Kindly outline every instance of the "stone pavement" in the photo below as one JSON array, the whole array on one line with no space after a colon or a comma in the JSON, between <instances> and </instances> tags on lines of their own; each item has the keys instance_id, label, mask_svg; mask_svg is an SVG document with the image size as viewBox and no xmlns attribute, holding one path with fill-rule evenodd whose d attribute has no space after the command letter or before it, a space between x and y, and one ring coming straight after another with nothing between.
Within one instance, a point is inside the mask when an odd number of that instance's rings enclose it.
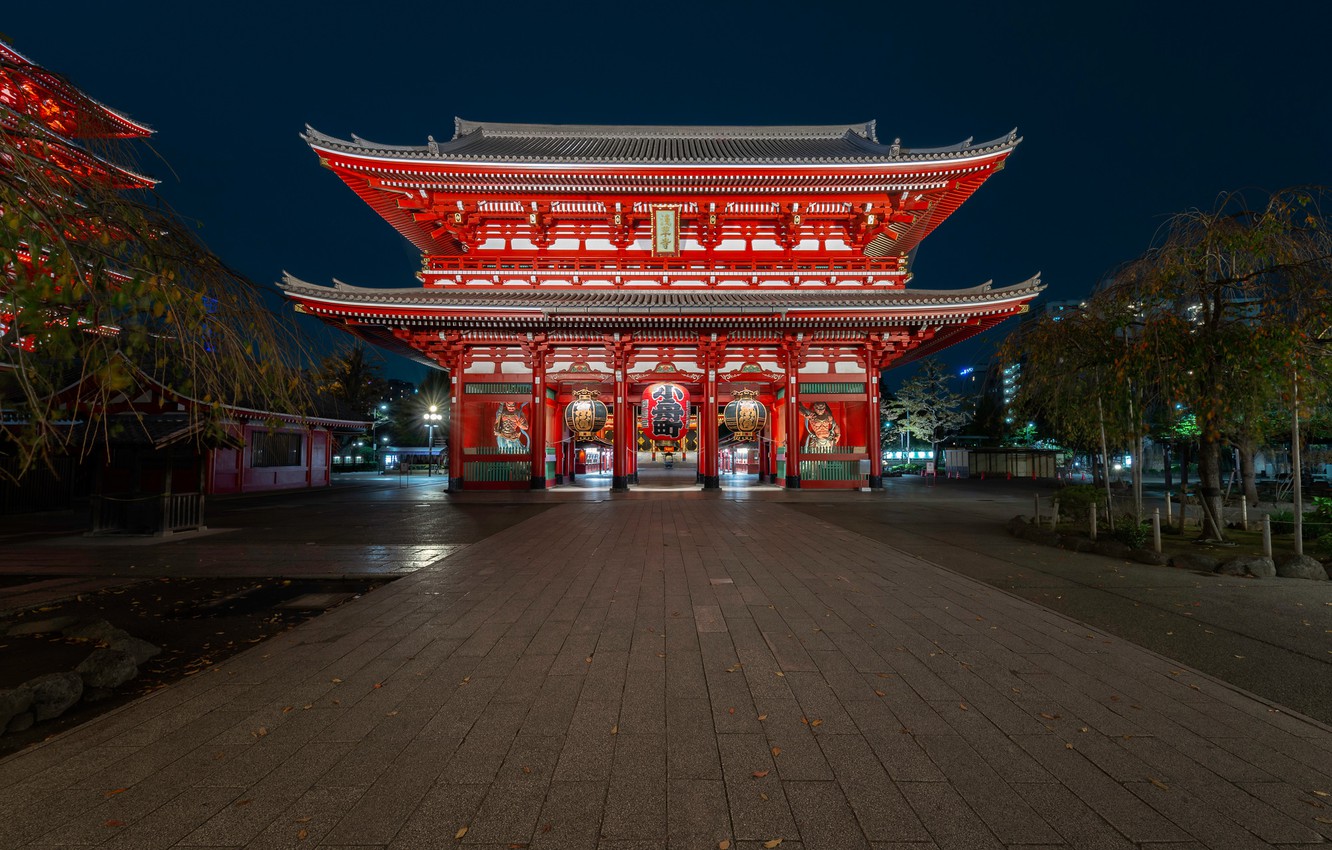
<instances>
[{"instance_id":1,"label":"stone pavement","mask_svg":"<svg viewBox=\"0 0 1332 850\"><path fill-rule=\"evenodd\" d=\"M0 847L291 847L772 848L1214 847L1313 846L1332 838L1332 730L1104 633L776 502L663 497L560 503L212 669L0 763Z\"/></svg>"}]
</instances>

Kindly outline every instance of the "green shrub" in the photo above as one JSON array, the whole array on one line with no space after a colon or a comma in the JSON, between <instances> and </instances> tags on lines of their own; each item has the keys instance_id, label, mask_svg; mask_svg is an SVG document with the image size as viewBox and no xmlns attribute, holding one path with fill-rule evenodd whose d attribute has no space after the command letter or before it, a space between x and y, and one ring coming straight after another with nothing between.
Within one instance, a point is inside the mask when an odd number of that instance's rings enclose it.
<instances>
[{"instance_id":1,"label":"green shrub","mask_svg":"<svg viewBox=\"0 0 1332 850\"><path fill-rule=\"evenodd\" d=\"M1096 485L1088 484L1078 484L1065 486L1059 489L1056 494L1060 504L1060 513L1079 520L1086 518L1092 505L1102 506L1105 502L1106 496L1104 489Z\"/></svg>"},{"instance_id":2,"label":"green shrub","mask_svg":"<svg viewBox=\"0 0 1332 850\"><path fill-rule=\"evenodd\" d=\"M1313 540L1328 530L1327 524L1329 520L1321 517L1316 509L1314 512L1304 514L1304 519L1302 527L1302 538L1306 540ZM1270 523L1272 535L1294 535L1294 513L1290 510L1282 510L1270 513Z\"/></svg>"},{"instance_id":3,"label":"green shrub","mask_svg":"<svg viewBox=\"0 0 1332 850\"><path fill-rule=\"evenodd\" d=\"M1139 522L1132 515L1122 515L1116 519L1110 537L1134 548L1143 548L1150 538L1151 532L1149 527Z\"/></svg>"}]
</instances>

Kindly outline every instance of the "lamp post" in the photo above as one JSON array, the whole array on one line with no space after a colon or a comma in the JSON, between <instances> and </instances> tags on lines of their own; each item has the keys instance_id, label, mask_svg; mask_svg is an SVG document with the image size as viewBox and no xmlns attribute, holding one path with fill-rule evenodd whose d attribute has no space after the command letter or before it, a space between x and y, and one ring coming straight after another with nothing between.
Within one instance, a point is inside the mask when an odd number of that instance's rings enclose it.
<instances>
[{"instance_id":1,"label":"lamp post","mask_svg":"<svg viewBox=\"0 0 1332 850\"><path fill-rule=\"evenodd\" d=\"M443 420L443 415L437 412L437 405L431 405L428 412L424 416L426 426L428 430L428 443L427 474L431 476L434 463L433 452L433 441L434 429Z\"/></svg>"}]
</instances>

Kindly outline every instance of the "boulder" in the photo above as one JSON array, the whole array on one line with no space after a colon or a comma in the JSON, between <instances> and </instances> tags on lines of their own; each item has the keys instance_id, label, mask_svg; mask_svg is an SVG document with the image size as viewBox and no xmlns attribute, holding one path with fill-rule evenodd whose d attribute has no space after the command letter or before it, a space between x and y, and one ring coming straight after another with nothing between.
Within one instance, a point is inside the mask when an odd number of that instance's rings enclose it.
<instances>
[{"instance_id":1,"label":"boulder","mask_svg":"<svg viewBox=\"0 0 1332 850\"><path fill-rule=\"evenodd\" d=\"M110 640L108 644L108 648L126 653L134 660L135 664L140 666L153 657L161 653L161 648L147 641L127 635L127 636Z\"/></svg>"},{"instance_id":2,"label":"boulder","mask_svg":"<svg viewBox=\"0 0 1332 850\"><path fill-rule=\"evenodd\" d=\"M115 649L101 648L95 650L81 663L75 668L75 672L81 677L85 688L114 688L134 678L138 672L138 668L132 656L125 652Z\"/></svg>"},{"instance_id":3,"label":"boulder","mask_svg":"<svg viewBox=\"0 0 1332 850\"><path fill-rule=\"evenodd\" d=\"M1170 557L1169 565L1175 568L1205 572L1211 573L1215 571L1219 564L1219 560L1210 556L1197 553L1186 552L1176 554Z\"/></svg>"},{"instance_id":4,"label":"boulder","mask_svg":"<svg viewBox=\"0 0 1332 850\"><path fill-rule=\"evenodd\" d=\"M0 689L0 731L5 729L13 717L27 712L32 704L34 695L31 689L25 685L10 689Z\"/></svg>"},{"instance_id":5,"label":"boulder","mask_svg":"<svg viewBox=\"0 0 1332 850\"><path fill-rule=\"evenodd\" d=\"M1125 559L1129 558L1132 551L1131 547L1121 542L1114 540L1103 539L1096 542L1093 551L1097 554L1109 557L1121 559Z\"/></svg>"},{"instance_id":6,"label":"boulder","mask_svg":"<svg viewBox=\"0 0 1332 850\"><path fill-rule=\"evenodd\" d=\"M34 715L32 711L27 711L13 717L8 723L3 731L10 733L14 733L24 731L32 727L35 721Z\"/></svg>"},{"instance_id":7,"label":"boulder","mask_svg":"<svg viewBox=\"0 0 1332 850\"><path fill-rule=\"evenodd\" d=\"M1151 565L1163 566L1168 564L1170 559L1165 554L1151 549L1139 548L1131 551L1129 557L1136 562Z\"/></svg>"},{"instance_id":8,"label":"boulder","mask_svg":"<svg viewBox=\"0 0 1332 850\"><path fill-rule=\"evenodd\" d=\"M77 672L63 672L43 675L30 680L24 684L33 691L32 711L35 720L39 722L51 719L60 715L80 699L83 689L83 680Z\"/></svg>"},{"instance_id":9,"label":"boulder","mask_svg":"<svg viewBox=\"0 0 1332 850\"><path fill-rule=\"evenodd\" d=\"M1219 564L1214 571L1219 574L1242 576L1252 576L1260 578L1276 577L1276 566L1272 559L1264 556L1254 555L1240 555Z\"/></svg>"},{"instance_id":10,"label":"boulder","mask_svg":"<svg viewBox=\"0 0 1332 850\"><path fill-rule=\"evenodd\" d=\"M1019 535L1024 528L1030 527L1031 523L1027 517L1023 515L1018 515L1007 521L1007 528L1011 535Z\"/></svg>"},{"instance_id":11,"label":"boulder","mask_svg":"<svg viewBox=\"0 0 1332 850\"><path fill-rule=\"evenodd\" d=\"M72 616L59 616L37 620L20 622L9 627L5 633L10 636L18 636L59 632L63 629L77 622L77 618Z\"/></svg>"},{"instance_id":12,"label":"boulder","mask_svg":"<svg viewBox=\"0 0 1332 850\"><path fill-rule=\"evenodd\" d=\"M128 633L104 619L85 621L74 624L62 630L64 636L70 638L104 642L109 642L130 637Z\"/></svg>"},{"instance_id":13,"label":"boulder","mask_svg":"<svg viewBox=\"0 0 1332 850\"><path fill-rule=\"evenodd\" d=\"M1283 558L1275 563L1275 571L1277 576L1287 578L1298 578L1312 580L1328 580L1328 574L1322 563L1308 555L1292 555Z\"/></svg>"}]
</instances>

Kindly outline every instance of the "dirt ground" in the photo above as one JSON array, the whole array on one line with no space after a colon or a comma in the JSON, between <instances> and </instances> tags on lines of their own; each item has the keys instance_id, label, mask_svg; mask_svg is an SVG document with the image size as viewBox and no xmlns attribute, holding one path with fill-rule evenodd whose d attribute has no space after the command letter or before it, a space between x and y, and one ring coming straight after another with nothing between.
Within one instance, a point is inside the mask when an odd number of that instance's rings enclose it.
<instances>
[{"instance_id":1,"label":"dirt ground","mask_svg":"<svg viewBox=\"0 0 1332 850\"><path fill-rule=\"evenodd\" d=\"M141 695L197 673L237 653L387 583L393 577L362 577L351 580L255 578L160 578L135 581L81 594L66 600L0 615L0 689L10 688L42 674L73 670L97 646L93 641L63 637L57 629L33 634L5 635L13 627L74 617L81 622L103 619L132 635L162 648L162 652L142 665L138 676L98 702L80 702L63 715L22 732L0 735L0 755L8 754L117 707ZM17 588L45 577L7 575L0 578L6 587Z\"/></svg>"}]
</instances>

